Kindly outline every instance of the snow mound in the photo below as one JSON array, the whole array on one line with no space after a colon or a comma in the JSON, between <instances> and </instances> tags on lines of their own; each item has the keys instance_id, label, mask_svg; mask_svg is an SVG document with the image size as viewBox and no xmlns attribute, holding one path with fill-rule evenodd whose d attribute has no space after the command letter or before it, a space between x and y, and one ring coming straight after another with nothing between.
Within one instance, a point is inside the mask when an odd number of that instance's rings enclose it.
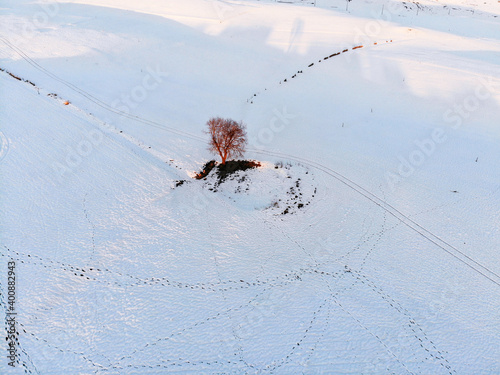
<instances>
[{"instance_id":1,"label":"snow mound","mask_svg":"<svg viewBox=\"0 0 500 375\"><path fill-rule=\"evenodd\" d=\"M219 195L228 203L234 205L243 210L268 210L276 215L296 214L310 205L317 191L313 175L309 169L299 164L283 163L279 162L274 164L267 162L258 167L244 171L237 171L229 175L225 179L221 180L215 167L206 178L202 180L204 189Z\"/></svg>"}]
</instances>

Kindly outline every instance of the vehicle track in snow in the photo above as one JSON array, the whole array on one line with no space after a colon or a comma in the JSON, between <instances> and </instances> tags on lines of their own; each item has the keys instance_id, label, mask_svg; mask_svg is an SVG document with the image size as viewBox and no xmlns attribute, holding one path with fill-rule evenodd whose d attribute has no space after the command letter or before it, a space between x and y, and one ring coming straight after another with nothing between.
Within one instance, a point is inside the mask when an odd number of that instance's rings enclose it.
<instances>
[{"instance_id":1,"label":"vehicle track in snow","mask_svg":"<svg viewBox=\"0 0 500 375\"><path fill-rule=\"evenodd\" d=\"M44 74L66 86L96 105L108 111L121 116L147 125L165 130L177 135L192 139L197 141L206 142L204 138L192 134L160 123L142 118L117 109L102 101L96 97L75 85L63 79L49 71L28 56L27 54L4 38L0 36L0 39L7 47L15 52L25 61L36 69L44 73Z\"/></svg>"},{"instance_id":2,"label":"vehicle track in snow","mask_svg":"<svg viewBox=\"0 0 500 375\"><path fill-rule=\"evenodd\" d=\"M304 341L307 337L309 331L315 323L320 312L325 306L331 304L331 300L324 300L316 312L314 313L312 318L300 339L291 348L288 354L283 358L274 362L273 364L269 365L268 370L271 372L281 367L289 362L295 351ZM335 273L334 274L327 272L317 270L313 270L312 273L322 277L337 278L349 274L349 272ZM59 350L78 355L92 364L93 363L85 353L64 349L58 348ZM350 286L347 286L339 290L331 291L333 296L339 295L348 290ZM243 304L236 309L234 308L228 309L227 314L228 312L245 308L249 304ZM295 277L291 279L291 281L302 282L301 276L295 274ZM207 319L192 327L193 329L201 324L209 322L211 318L207 318ZM166 339L161 339L154 343L146 345L145 349ZM168 366L175 366L179 364L179 362L169 362ZM42 261L41 257L28 255L28 258L37 258ZM215 316L211 319L215 319L225 314L220 313ZM122 361L128 357L132 358L134 353L126 357L122 357ZM270 285L265 288L271 288L280 285ZM254 366L246 362L246 364L250 369ZM120 369L120 366L111 366L115 369ZM176 334L179 335L186 331L182 330ZM84 272L84 269L78 269L78 272ZM188 361L193 365L197 361ZM200 364L208 364L201 360ZM315 345L319 345L319 338ZM212 364L217 364L217 361L213 361ZM44 267L49 268L45 263ZM37 341L44 341L42 338ZM54 262L49 261L49 265ZM37 263L33 263L40 265L40 261ZM65 263L64 267L69 267ZM261 293L265 293L264 289Z\"/></svg>"},{"instance_id":3,"label":"vehicle track in snow","mask_svg":"<svg viewBox=\"0 0 500 375\"><path fill-rule=\"evenodd\" d=\"M345 176L318 162L291 155L269 151L256 150L248 149L249 152L275 157L280 157L302 163L319 170L334 178L366 198L398 219L406 226L456 259L482 276L486 278L498 286L500 286L500 275L475 260L413 220L393 206L370 192ZM17 53L32 66L53 78L103 108L117 114L122 115L136 121L202 142L207 145L206 139L183 131L144 119L139 116L129 116L127 113L117 110L70 83L58 77L38 64L22 51L4 38L0 37L4 44Z\"/></svg>"},{"instance_id":4,"label":"vehicle track in snow","mask_svg":"<svg viewBox=\"0 0 500 375\"><path fill-rule=\"evenodd\" d=\"M475 260L413 220L393 206L376 196L353 181L325 165L318 162L291 155L269 151L255 150L248 149L249 152L275 157L279 157L305 164L323 172L349 187L399 220L406 226L456 259L474 271L492 282L500 287L500 275ZM120 115L128 115L124 112L118 111L112 107L101 101L70 83L56 76L42 67L23 52L1 36L0 38L6 45L17 53L32 66L60 82L81 95L105 109ZM167 126L144 119L139 116L124 116L133 120L202 142L206 144L206 139L189 133L183 132Z\"/></svg>"},{"instance_id":5,"label":"vehicle track in snow","mask_svg":"<svg viewBox=\"0 0 500 375\"><path fill-rule=\"evenodd\" d=\"M330 294L330 298L324 300L320 308L324 308L325 304L330 308L333 304L337 305L381 344L387 351L408 373L412 373L402 361L391 351L387 345L378 335L374 333L360 321L356 319L350 310L339 301L337 297L342 293L344 293L359 283L363 284L365 283L360 277L364 277L367 281L367 277L362 274L361 271L357 271L357 275L349 285L339 290L331 286L328 279L323 281ZM332 261L324 262L320 264L308 250L298 241L290 236L281 225L281 221L275 219L272 224L275 228L295 246L301 249L314 263L314 268L332 268ZM362 261L361 269L371 253L377 246L381 240L386 230L386 224L387 216L385 210L383 213L383 220L380 231L373 233L364 239L365 234L361 238L358 244L354 249L358 249L363 245L368 243L375 236L375 240L366 253ZM287 356L266 369L272 372L280 368L292 360L292 356L296 350L303 342L312 326L311 324L300 340L291 349ZM420 327L421 337L414 332L415 339L423 343L427 336ZM391 298L392 303L388 302L392 309L401 314L403 310L397 308L398 304ZM407 321L402 328L404 329L408 323L415 322L416 320L408 314L404 314ZM384 301L387 302L386 298L382 295L382 289L373 284L373 291L377 291ZM345 275L354 275L353 271L346 266L345 272L339 276L341 278ZM333 260L333 263L337 263L340 259L348 257L351 252L351 250L341 257ZM428 348L421 344L422 349L430 353ZM318 338L314 346L317 346L322 338ZM435 345L431 342L434 349L440 354ZM329 326L328 318L325 323L325 327ZM447 364L440 364L444 367L450 364L445 360ZM324 337L324 331L321 337ZM308 355L312 355L311 351Z\"/></svg>"},{"instance_id":6,"label":"vehicle track in snow","mask_svg":"<svg viewBox=\"0 0 500 375\"><path fill-rule=\"evenodd\" d=\"M303 343L306 338L309 331L312 327L316 321L316 316L325 306L325 304L330 307L332 301L342 307L347 313L349 310L339 302L333 300L336 296L350 289L356 281L355 281L343 289L334 291L327 285L331 291L332 300L324 300L323 303L314 315L308 327L301 338L296 344L292 346L289 353L283 358L272 363L267 369L271 372L287 364L291 359L296 349ZM74 276L78 276L79 273L81 278L86 272L85 268L78 267L74 267L64 263L56 262L49 260L43 258L35 255L33 257L29 254L24 254L24 259L30 259L27 261L36 264L41 265L46 268L51 268L56 264L72 271L76 271ZM322 272L317 269L312 270L301 270L304 272L301 274L294 274L294 277L290 278L286 283L288 283L291 281L302 281L301 276L312 272L318 275L333 276L327 272ZM307 254L314 260L310 253L301 245L296 241L287 235L291 242L292 242L297 246L302 247L302 250ZM353 270L349 270L339 274L340 273L335 274L335 277L342 275L350 274ZM396 301L392 300L392 304L389 300L389 304L399 312L401 312L401 310L395 307L395 302ZM120 286L126 288L132 285L127 285L119 284L115 282L110 285ZM142 279L134 278L141 281L134 285L141 286L146 282ZM168 366L177 366L182 362L177 362L169 362ZM215 364L220 364L216 361L208 362L201 361L199 364L206 364L210 363ZM382 346L386 346L385 344L377 335L373 334L374 338L375 337L381 342ZM358 273L358 277L356 279L359 281L362 276L366 280L367 280L366 276L361 275L363 274ZM283 284L271 284L265 286L270 288L281 285ZM192 366L197 361L188 361ZM316 347L319 343L320 338L319 338L314 345ZM245 362L249 368L253 368L251 364ZM33 262L32 260L33 258L38 260L38 262ZM421 341L424 341L417 336L414 336ZM255 286L259 286L259 284L251 283ZM374 232L370 237L377 235ZM105 269L106 272L111 272L109 269ZM422 347L426 350L429 351L426 347L425 349L422 343ZM22 263L24 262L22 259L18 258ZM91 268L85 267L92 271L94 270ZM123 277L123 274L119 273L117 274ZM14 252L19 256L22 254ZM364 327L365 329L369 331L368 327ZM74 352L76 354L82 355L82 353L78 353ZM103 271L99 269L96 271L100 272ZM365 283L362 279L361 282L363 284ZM153 282L153 284L149 283L149 285L155 285ZM376 285L373 284L373 287L376 288ZM378 294L380 294L381 289L380 288ZM115 369L119 369L119 367L114 367ZM320 265L316 263L316 267ZM232 282L238 283L238 281L234 281ZM414 319L410 317L411 320L414 321ZM134 277L129 275L125 276ZM145 280L149 282L149 279ZM221 289L217 290L221 292ZM242 305L241 308L246 305ZM161 366L167 366L166 364ZM384 230L382 227L382 232ZM282 233L285 235L287 233ZM381 235L379 232L379 236ZM87 279L91 279L87 277ZM10 251L9 249L6 250Z\"/></svg>"},{"instance_id":7,"label":"vehicle track in snow","mask_svg":"<svg viewBox=\"0 0 500 375\"><path fill-rule=\"evenodd\" d=\"M410 226L409 225L405 223L402 219L395 215L399 214L398 213L402 215L400 212L395 209L393 210L396 210L391 212L391 210L387 208L393 208L393 207L389 205L385 206L384 203L385 203L385 199L381 199L373 195L359 186L359 185L354 184L351 180L346 180L353 184L351 188L355 187L354 191L355 189L358 193L360 192L356 189L359 189L363 192L368 196L367 198L371 200L373 199L375 204L380 207L384 209L384 215L388 213L396 218L401 221L399 222L405 224L406 226ZM345 180L343 180L344 176L340 175L343 178L339 178L338 174L332 176L334 171L331 170L327 167L318 163L317 163L319 166L310 165L311 167L322 170L321 168L323 168L329 170L332 174L326 173L328 174L333 177L344 183ZM149 285L156 285L160 282L159 281L155 282L154 281L150 283L149 280L147 280L136 278L137 283L130 285L120 285L125 287L135 285L142 285L141 282L146 283ZM76 271L75 276L79 276L78 275L77 273L81 271L80 277L85 277L83 273L87 272L81 267L77 267L67 266L70 268ZM178 366L180 362L181 363L190 363L189 361L187 362L181 362L185 360L183 359L179 359L176 363L174 360L170 361L170 360L166 362L169 362L168 366ZM384 298L381 294L381 298L388 301L389 305L399 312L404 313L397 309L399 308L393 306L396 304L394 300L392 300L392 303L390 298ZM438 237L434 238L431 236L433 236L430 232L426 233L424 230L424 234L426 234L430 237L434 239L434 241L430 241L441 247L445 245L441 244L441 246L436 242L441 239ZM366 281L366 277L362 275L357 275L360 276L355 279L362 283L360 284L365 284L363 281L364 278ZM202 364L217 364L220 362L216 361L209 361L211 362L203 361L199 361L201 365ZM192 290L194 285L195 286L200 284L193 284L189 286L183 285L180 284L182 283L177 283L177 287L191 287ZM448 362L441 357L437 356L434 357L438 360L443 360L443 362ZM301 163L314 163L316 162L302 160ZM287 363L283 360L281 362L277 362L280 364L280 367ZM280 285L278 284L270 284L270 287L274 287ZM419 230L423 230L425 229L421 227L417 224L413 222L413 224L415 224L419 226L416 227L421 229ZM405 219L409 219L411 217L403 215L402 217ZM419 336L414 337L419 340L423 337ZM291 160L295 160L290 157L291 156L285 156ZM232 283L238 283L238 281L234 280L233 279ZM293 355L293 351L297 348L293 346L292 351ZM376 285L373 285L375 289L373 289L376 293ZM382 235L382 234L379 233L379 237L379 241ZM134 278L133 276L129 275L124 276L129 277ZM425 335L426 334L422 332L424 336L424 339L427 339ZM340 305L344 310L345 306ZM261 151L259 152L264 154L267 152L263 152ZM407 222L412 223L411 219ZM89 280L93 278L86 277L87 278ZM289 356L286 356L287 360L289 359ZM446 364L442 364L442 366L447 366ZM414 229L416 228L410 227L411 229L416 230ZM120 277L125 275L121 274L120 273ZM31 258L30 254L27 258ZM218 289L214 291L220 291L220 289ZM323 309L323 305L321 305L321 309ZM255 286L255 283L253 283L252 286ZM157 365L160 366L167 366L165 365ZM428 350L424 348L423 346L423 350ZM274 156L272 155L268 153L268 155ZM380 200L378 200L374 198L378 198ZM371 235L375 236L377 235L373 234ZM50 261L48 262L52 263L54 262ZM150 366L146 366L152 368L154 368ZM170 280L169 283L166 283L170 285ZM278 366L274 369L279 368ZM323 171L323 172L327 173L324 170ZM418 328L417 330L416 334L418 332ZM42 258L38 259L42 260ZM367 280L366 284L368 284ZM372 199L368 198L371 197ZM425 237L428 239L430 238ZM373 250L373 246L372 249L370 250ZM471 260L473 259L468 258ZM362 324L361 322L358 323ZM471 264L474 265L474 263ZM345 311L348 312L348 310ZM437 353L440 354L440 352Z\"/></svg>"},{"instance_id":8,"label":"vehicle track in snow","mask_svg":"<svg viewBox=\"0 0 500 375\"><path fill-rule=\"evenodd\" d=\"M252 150L247 150L250 152L283 158L310 166L311 167L322 171L341 183L358 193L382 209L395 218L407 227L453 257L460 262L482 276L498 286L500 286L500 275L494 271L478 262L439 236L433 233L387 202L377 196L343 175L324 165L318 162L311 160L282 153L268 151Z\"/></svg>"},{"instance_id":9,"label":"vehicle track in snow","mask_svg":"<svg viewBox=\"0 0 500 375\"><path fill-rule=\"evenodd\" d=\"M363 287L367 287L371 290L397 314L403 317L405 321L400 327L406 334L414 340L409 340L411 345L415 346L421 349L424 354L429 356L441 366L447 373L452 374L455 372L451 367L449 362L424 331L415 317L410 314L408 310L404 309L401 304L391 297L372 281L362 272L368 258L380 243L387 229L387 212L383 211L383 220L380 230L374 232L365 238L363 235L358 244L353 250L370 243L373 237L374 240L363 257L359 270L353 270L346 265L346 272L343 274L349 274L353 276L352 282L340 291L334 291L328 283L325 284L330 291L331 299L327 302L336 304L371 335L378 340L381 346L385 348L408 373L412 373L407 367L379 336L373 332L354 316L350 309L342 304L337 297L340 293L344 293L356 287L357 284ZM348 258L352 251L349 251L341 257L335 259L331 262L316 263L314 267L328 268L332 267L332 263L337 263L341 259ZM298 241L294 239L276 224L277 231L281 231L284 236L288 238L306 254L311 257L311 253L304 248ZM392 227L391 229L399 225L399 223ZM425 359L420 361L424 363Z\"/></svg>"}]
</instances>

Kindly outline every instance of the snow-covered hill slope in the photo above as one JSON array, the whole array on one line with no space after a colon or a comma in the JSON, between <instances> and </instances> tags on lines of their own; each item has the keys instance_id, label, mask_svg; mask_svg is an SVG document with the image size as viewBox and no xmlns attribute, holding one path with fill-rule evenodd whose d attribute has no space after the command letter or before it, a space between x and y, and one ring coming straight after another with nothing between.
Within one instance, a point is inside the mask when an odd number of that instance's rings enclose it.
<instances>
[{"instance_id":1,"label":"snow-covered hill slope","mask_svg":"<svg viewBox=\"0 0 500 375\"><path fill-rule=\"evenodd\" d=\"M165 373L286 374L494 374L500 372L500 158L498 113L500 108L500 44L498 4L473 1L417 2L367 1L344 1L322 0L290 4L268 1L136 1L90 0L43 2L5 0L0 7L0 234L0 304L6 309L8 261L16 261L19 363L15 370L7 365L6 348L0 362L0 374L161 374ZM191 178L208 159L204 123L212 116L230 117L246 122L250 138L248 157L263 164L220 183L212 173L205 181Z\"/></svg>"}]
</instances>

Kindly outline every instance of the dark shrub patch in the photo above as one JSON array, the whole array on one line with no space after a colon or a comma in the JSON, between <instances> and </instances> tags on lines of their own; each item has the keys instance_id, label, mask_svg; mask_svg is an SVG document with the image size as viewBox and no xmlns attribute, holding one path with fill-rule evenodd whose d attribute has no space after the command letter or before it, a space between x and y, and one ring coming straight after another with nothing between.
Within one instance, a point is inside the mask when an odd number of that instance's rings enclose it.
<instances>
[{"instance_id":1,"label":"dark shrub patch","mask_svg":"<svg viewBox=\"0 0 500 375\"><path fill-rule=\"evenodd\" d=\"M206 177L214 168L218 177L218 183L222 183L227 177L239 171L244 171L248 169L256 168L262 165L258 162L250 160L235 160L227 161L224 165L220 164L217 164L215 160L211 160L204 165L202 171L196 174L195 177L197 179L202 179ZM241 183L245 180L245 177L242 177Z\"/></svg>"},{"instance_id":2,"label":"dark shrub patch","mask_svg":"<svg viewBox=\"0 0 500 375\"><path fill-rule=\"evenodd\" d=\"M216 165L216 161L214 160L213 160L206 162L202 169L202 171L196 174L195 177L197 179L202 179L206 177L212 170Z\"/></svg>"},{"instance_id":3,"label":"dark shrub patch","mask_svg":"<svg viewBox=\"0 0 500 375\"><path fill-rule=\"evenodd\" d=\"M17 80L21 81L22 80L21 78L17 76L12 73L8 72L9 75Z\"/></svg>"},{"instance_id":4,"label":"dark shrub patch","mask_svg":"<svg viewBox=\"0 0 500 375\"><path fill-rule=\"evenodd\" d=\"M248 160L237 160L233 161L228 161L223 165L221 164L217 166L216 172L219 178L219 183L223 182L227 177L234 173L238 171L244 171L248 169L256 168L262 166L259 162Z\"/></svg>"}]
</instances>

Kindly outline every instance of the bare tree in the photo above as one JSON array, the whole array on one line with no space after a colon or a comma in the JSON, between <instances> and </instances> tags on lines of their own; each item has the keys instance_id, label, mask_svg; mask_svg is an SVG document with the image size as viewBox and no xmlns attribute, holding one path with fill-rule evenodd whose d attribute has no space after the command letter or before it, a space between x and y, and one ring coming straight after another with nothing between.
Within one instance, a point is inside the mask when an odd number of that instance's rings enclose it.
<instances>
[{"instance_id":1,"label":"bare tree","mask_svg":"<svg viewBox=\"0 0 500 375\"><path fill-rule=\"evenodd\" d=\"M208 130L205 132L211 136L209 144L209 151L220 156L222 161L222 165L224 165L227 159L243 156L247 142L246 126L241 122L237 122L230 119L225 119L218 117L210 119L207 123Z\"/></svg>"}]
</instances>

